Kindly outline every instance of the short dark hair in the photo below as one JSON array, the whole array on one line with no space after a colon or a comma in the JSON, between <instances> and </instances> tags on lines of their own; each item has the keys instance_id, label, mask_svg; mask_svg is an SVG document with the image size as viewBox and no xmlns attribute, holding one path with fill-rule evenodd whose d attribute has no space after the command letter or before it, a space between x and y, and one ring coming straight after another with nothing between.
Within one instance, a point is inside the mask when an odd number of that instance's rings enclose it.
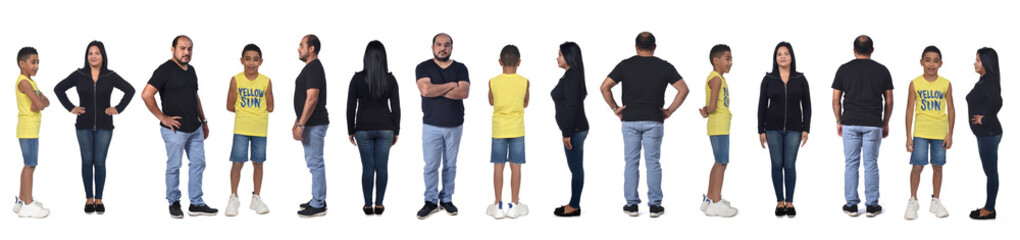
<instances>
[{"instance_id":1,"label":"short dark hair","mask_svg":"<svg viewBox=\"0 0 1020 240\"><path fill-rule=\"evenodd\" d=\"M179 39L184 38L189 39L187 40L192 41L190 37L187 36L182 34L175 37L172 42L172 47L176 47L178 45Z\"/></svg>"},{"instance_id":2,"label":"short dark hair","mask_svg":"<svg viewBox=\"0 0 1020 240\"><path fill-rule=\"evenodd\" d=\"M19 50L18 54L17 59L18 62L25 61L32 55L38 55L38 53L36 49L32 47L24 47Z\"/></svg>"},{"instance_id":3,"label":"short dark hair","mask_svg":"<svg viewBox=\"0 0 1020 240\"><path fill-rule=\"evenodd\" d=\"M500 57L500 62L505 66L509 67L513 67L517 65L520 61L520 54L519 50L516 46L512 45L507 45L501 50Z\"/></svg>"},{"instance_id":4,"label":"short dark hair","mask_svg":"<svg viewBox=\"0 0 1020 240\"><path fill-rule=\"evenodd\" d=\"M941 51L935 46L931 45L933 46L928 46L923 50L922 55L922 59L924 58L924 54L928 53L929 52L933 52L937 54L941 60L942 56Z\"/></svg>"},{"instance_id":5,"label":"short dark hair","mask_svg":"<svg viewBox=\"0 0 1020 240\"><path fill-rule=\"evenodd\" d=\"M713 46L710 51L710 63L715 64L711 61L715 58L718 58L722 56L725 52L729 52L731 51L729 47L727 45L723 44L719 44L714 46Z\"/></svg>"},{"instance_id":6,"label":"short dark hair","mask_svg":"<svg viewBox=\"0 0 1020 240\"><path fill-rule=\"evenodd\" d=\"M871 55L874 50L873 44L874 46L873 40L869 36L865 35L861 35L854 39L854 49L855 53L862 55Z\"/></svg>"},{"instance_id":7,"label":"short dark hair","mask_svg":"<svg viewBox=\"0 0 1020 240\"><path fill-rule=\"evenodd\" d=\"M316 35L312 34L309 34L304 37L308 40L306 40L306 44L310 47L314 47L313 53L317 54L316 55L320 52L321 48L321 44L319 39Z\"/></svg>"},{"instance_id":8,"label":"short dark hair","mask_svg":"<svg viewBox=\"0 0 1020 240\"><path fill-rule=\"evenodd\" d=\"M448 35L450 34L442 33L438 33L433 37L432 41L433 45L435 43L437 38L440 36L447 36L450 40L450 44L452 45L453 43L452 36Z\"/></svg>"},{"instance_id":9,"label":"short dark hair","mask_svg":"<svg viewBox=\"0 0 1020 240\"><path fill-rule=\"evenodd\" d=\"M649 32L642 32L636 37L635 44L638 49L641 50L651 51L655 49L656 45L655 42L655 38L653 34Z\"/></svg>"},{"instance_id":10,"label":"short dark hair","mask_svg":"<svg viewBox=\"0 0 1020 240\"><path fill-rule=\"evenodd\" d=\"M244 53L248 51L254 51L258 53L259 57L262 57L262 53L259 47L256 45L252 43L248 44L243 48L242 55L243 58Z\"/></svg>"}]
</instances>

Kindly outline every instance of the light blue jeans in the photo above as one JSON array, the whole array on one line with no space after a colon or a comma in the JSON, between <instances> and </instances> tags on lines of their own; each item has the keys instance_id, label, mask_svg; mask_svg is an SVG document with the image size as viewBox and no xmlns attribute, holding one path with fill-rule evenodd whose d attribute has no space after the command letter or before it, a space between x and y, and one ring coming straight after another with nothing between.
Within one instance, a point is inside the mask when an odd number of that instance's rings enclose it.
<instances>
[{"instance_id":1,"label":"light blue jeans","mask_svg":"<svg viewBox=\"0 0 1020 240\"><path fill-rule=\"evenodd\" d=\"M424 197L425 201L434 203L443 202L451 202L455 188L456 164L459 147L463 129L463 125L455 127L441 127L425 124L423 124L422 132L422 138L423 156L425 164L424 169L424 176L425 188ZM443 189L439 191L439 168L442 163L442 181Z\"/></svg>"},{"instance_id":2,"label":"light blue jeans","mask_svg":"<svg viewBox=\"0 0 1020 240\"><path fill-rule=\"evenodd\" d=\"M879 171L877 162L883 133L881 127L843 125L842 127L845 158L845 196L848 206L858 205L861 202L858 194L859 172L861 161L864 166L866 206L875 206L879 204Z\"/></svg>"},{"instance_id":3,"label":"light blue jeans","mask_svg":"<svg viewBox=\"0 0 1020 240\"><path fill-rule=\"evenodd\" d=\"M205 204L202 198L203 194L202 185L203 174L206 164L204 150L204 143L203 128L201 127L192 132L174 131L165 127L160 127L160 131L165 144L166 152L167 156L165 178L166 188L166 198L171 205L182 197L179 189L180 179L179 172L182 165L183 152L188 155L189 163L189 178L188 189L190 200L190 204L200 206Z\"/></svg>"},{"instance_id":4,"label":"light blue jeans","mask_svg":"<svg viewBox=\"0 0 1020 240\"><path fill-rule=\"evenodd\" d=\"M308 203L315 208L320 208L324 207L327 192L324 159L324 140L328 128L328 124L322 124L324 125L306 126L303 131L301 144L302 142L306 164L312 176L312 200Z\"/></svg>"},{"instance_id":5,"label":"light blue jeans","mask_svg":"<svg viewBox=\"0 0 1020 240\"><path fill-rule=\"evenodd\" d=\"M639 169L641 153L642 148L644 149L646 166L648 190L649 205L661 205L663 194L661 188L662 170L659 162L660 158L660 150L664 131L663 123L654 121L624 121L622 124L622 130L624 141L625 168L624 175L624 195L628 205L637 204L641 202L638 192L639 178L640 178Z\"/></svg>"}]
</instances>

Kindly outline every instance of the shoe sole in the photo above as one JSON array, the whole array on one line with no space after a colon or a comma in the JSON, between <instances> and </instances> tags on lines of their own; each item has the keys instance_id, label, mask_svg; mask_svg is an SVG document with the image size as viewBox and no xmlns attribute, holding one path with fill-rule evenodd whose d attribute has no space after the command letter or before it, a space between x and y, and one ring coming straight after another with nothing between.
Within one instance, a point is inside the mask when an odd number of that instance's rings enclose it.
<instances>
[{"instance_id":1,"label":"shoe sole","mask_svg":"<svg viewBox=\"0 0 1020 240\"><path fill-rule=\"evenodd\" d=\"M193 212L189 211L188 214L188 215L193 217L200 216L213 216L217 215L217 213L213 213L199 212Z\"/></svg>"},{"instance_id":2,"label":"shoe sole","mask_svg":"<svg viewBox=\"0 0 1020 240\"><path fill-rule=\"evenodd\" d=\"M459 213L457 211L451 212L447 211L447 213L451 216L455 216ZM446 209L441 206L437 207L437 209L441 209L444 210Z\"/></svg>"},{"instance_id":3,"label":"shoe sole","mask_svg":"<svg viewBox=\"0 0 1020 240\"><path fill-rule=\"evenodd\" d=\"M660 212L658 213L651 213L648 215L652 218L657 218L664 214L665 213Z\"/></svg>"},{"instance_id":4,"label":"shoe sole","mask_svg":"<svg viewBox=\"0 0 1020 240\"><path fill-rule=\"evenodd\" d=\"M861 214L856 212L852 212L846 211L844 210L843 212L848 215L852 217L857 217Z\"/></svg>"},{"instance_id":5,"label":"shoe sole","mask_svg":"<svg viewBox=\"0 0 1020 240\"><path fill-rule=\"evenodd\" d=\"M171 215L171 218L176 219L181 219L185 216L181 215Z\"/></svg>"},{"instance_id":6,"label":"shoe sole","mask_svg":"<svg viewBox=\"0 0 1020 240\"><path fill-rule=\"evenodd\" d=\"M423 216L418 216L416 217L420 220L422 220L426 219L433 214L438 212L439 210L438 206L437 208L431 211L427 214Z\"/></svg>"},{"instance_id":7,"label":"shoe sole","mask_svg":"<svg viewBox=\"0 0 1020 240\"><path fill-rule=\"evenodd\" d=\"M623 212L629 216L634 217L640 216L638 212L633 212L625 211Z\"/></svg>"},{"instance_id":8,"label":"shoe sole","mask_svg":"<svg viewBox=\"0 0 1020 240\"><path fill-rule=\"evenodd\" d=\"M875 217L883 212L879 211L877 212L871 213L867 213L866 216L870 218L871 218Z\"/></svg>"},{"instance_id":9,"label":"shoe sole","mask_svg":"<svg viewBox=\"0 0 1020 240\"><path fill-rule=\"evenodd\" d=\"M299 217L304 218L308 218L321 217L326 215L326 211L322 211L324 212L317 213L310 215L304 215L298 214Z\"/></svg>"}]
</instances>

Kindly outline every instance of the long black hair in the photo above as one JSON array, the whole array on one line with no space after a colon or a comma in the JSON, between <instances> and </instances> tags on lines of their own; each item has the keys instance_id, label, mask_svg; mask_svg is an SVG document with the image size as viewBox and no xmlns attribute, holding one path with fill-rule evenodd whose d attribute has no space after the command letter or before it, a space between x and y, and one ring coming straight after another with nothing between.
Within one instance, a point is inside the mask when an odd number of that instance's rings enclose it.
<instances>
[{"instance_id":1,"label":"long black hair","mask_svg":"<svg viewBox=\"0 0 1020 240\"><path fill-rule=\"evenodd\" d=\"M790 56L790 72L795 74L796 70L796 60L794 52L792 45L788 42L783 41L777 44L774 50L773 57L773 61L772 74L779 75L779 67L778 63L777 58L778 51L780 47L785 47L788 49Z\"/></svg>"},{"instance_id":2,"label":"long black hair","mask_svg":"<svg viewBox=\"0 0 1020 240\"><path fill-rule=\"evenodd\" d=\"M104 71L108 70L107 65L108 67L108 59L104 44L98 40L94 40L87 45L85 56L85 60L83 69L86 70L90 69L91 67L88 61L89 50L93 45L99 48L102 58L102 64L99 71Z\"/></svg>"},{"instance_id":3,"label":"long black hair","mask_svg":"<svg viewBox=\"0 0 1020 240\"><path fill-rule=\"evenodd\" d=\"M365 75L365 79L370 95L374 99L379 99L388 91L389 87L388 77L390 73L388 70L386 52L383 44L379 40L374 40L369 42L366 48L363 62L364 62L362 71Z\"/></svg>"},{"instance_id":4,"label":"long black hair","mask_svg":"<svg viewBox=\"0 0 1020 240\"><path fill-rule=\"evenodd\" d=\"M984 76L981 77L978 84L987 83L991 83L997 86L1000 84L1000 76L997 52L991 48L985 47L978 50L977 53L978 54L985 72Z\"/></svg>"},{"instance_id":5,"label":"long black hair","mask_svg":"<svg viewBox=\"0 0 1020 240\"><path fill-rule=\"evenodd\" d=\"M582 94L587 95L586 87L584 83L584 69L581 50L578 44L569 41L560 45L559 49L565 61L570 68L569 70L577 70L581 77L582 87Z\"/></svg>"}]
</instances>

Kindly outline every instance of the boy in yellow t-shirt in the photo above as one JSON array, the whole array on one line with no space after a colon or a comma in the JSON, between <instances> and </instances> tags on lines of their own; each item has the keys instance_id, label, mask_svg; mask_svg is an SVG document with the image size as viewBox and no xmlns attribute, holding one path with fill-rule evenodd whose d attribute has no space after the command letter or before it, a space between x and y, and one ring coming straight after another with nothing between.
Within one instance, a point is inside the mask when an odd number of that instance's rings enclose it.
<instances>
[{"instance_id":1,"label":"boy in yellow t-shirt","mask_svg":"<svg viewBox=\"0 0 1020 240\"><path fill-rule=\"evenodd\" d=\"M521 165L525 163L524 118L524 108L528 106L529 94L529 80L515 73L520 64L520 53L517 47L513 45L506 45L501 52L499 62L504 73L489 80L489 102L493 107L492 134L492 148L491 161L494 165L494 184L495 200L488 208L486 213L496 219L521 217L528 214L528 209L526 205L520 204L518 199L521 179ZM511 186L512 198L505 211L502 200L503 171L506 162L510 162L511 170Z\"/></svg>"},{"instance_id":2,"label":"boy in yellow t-shirt","mask_svg":"<svg viewBox=\"0 0 1020 240\"><path fill-rule=\"evenodd\" d=\"M244 67L244 71L231 78L227 101L227 110L235 113L235 124L233 142L230 158L232 165L230 177L231 181L231 193L225 215L230 216L237 216L240 203L237 194L237 190L240 179L240 172L245 162L249 160L248 154L250 145L250 159L254 168L253 178L254 188L250 208L258 214L267 214L269 210L265 203L261 200L260 191L263 175L263 163L266 159L266 142L268 119L268 114L274 110L274 103L271 83L269 78L259 73L258 70L263 60L260 48L254 44L249 44L244 47L240 61Z\"/></svg>"},{"instance_id":3,"label":"boy in yellow t-shirt","mask_svg":"<svg viewBox=\"0 0 1020 240\"><path fill-rule=\"evenodd\" d=\"M729 129L732 116L729 109L730 101L728 87L723 74L728 73L732 65L732 57L730 49L727 45L720 44L713 47L710 52L710 61L714 67L706 81L706 106L699 110L702 117L708 119L707 129L713 151L715 162L711 170L708 190L702 201L701 209L708 216L731 217L737 215L737 209L731 206L728 201L721 199L721 191L726 167L729 161Z\"/></svg>"},{"instance_id":4,"label":"boy in yellow t-shirt","mask_svg":"<svg viewBox=\"0 0 1020 240\"><path fill-rule=\"evenodd\" d=\"M953 101L952 89L950 81L938 75L938 70L942 64L940 49L934 46L929 46L924 49L920 63L924 70L924 74L911 81L908 92L905 123L906 121L906 150L911 153L910 162L912 169L910 177L911 194L904 217L908 220L916 219L919 206L917 198L917 192L920 181L920 175L925 166L930 162L933 172L933 193L929 211L939 218L943 218L949 215L939 198L942 181L942 167L946 162L946 152L952 145L953 128L955 123L955 109Z\"/></svg>"},{"instance_id":5,"label":"boy in yellow t-shirt","mask_svg":"<svg viewBox=\"0 0 1020 240\"><path fill-rule=\"evenodd\" d=\"M17 134L22 152L24 164L21 174L20 192L13 210L19 217L42 218L48 216L50 210L43 207L42 203L34 200L32 194L34 172L38 162L39 144L39 134L41 119L41 111L50 105L48 98L42 94L35 82L31 77L37 74L39 66L39 59L38 52L33 47L25 47L18 51L17 62L21 72L15 84L15 92L18 110Z\"/></svg>"}]
</instances>

